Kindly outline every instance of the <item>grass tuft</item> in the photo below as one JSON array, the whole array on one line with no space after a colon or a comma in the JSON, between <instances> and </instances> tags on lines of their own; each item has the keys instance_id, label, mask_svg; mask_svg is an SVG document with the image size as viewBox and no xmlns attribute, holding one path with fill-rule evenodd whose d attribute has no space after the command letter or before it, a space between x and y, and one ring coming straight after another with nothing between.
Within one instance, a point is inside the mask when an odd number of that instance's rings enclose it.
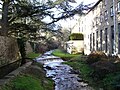
<instances>
[{"instance_id":1,"label":"grass tuft","mask_svg":"<svg viewBox=\"0 0 120 90\"><path fill-rule=\"evenodd\" d=\"M41 55L39 54L41 53L36 53L32 52L27 54L27 58L33 59Z\"/></svg>"},{"instance_id":2,"label":"grass tuft","mask_svg":"<svg viewBox=\"0 0 120 90\"><path fill-rule=\"evenodd\" d=\"M69 60L74 57L79 56L81 55L79 54L70 54L58 49L56 49L52 54L56 56L60 57L64 60Z\"/></svg>"}]
</instances>

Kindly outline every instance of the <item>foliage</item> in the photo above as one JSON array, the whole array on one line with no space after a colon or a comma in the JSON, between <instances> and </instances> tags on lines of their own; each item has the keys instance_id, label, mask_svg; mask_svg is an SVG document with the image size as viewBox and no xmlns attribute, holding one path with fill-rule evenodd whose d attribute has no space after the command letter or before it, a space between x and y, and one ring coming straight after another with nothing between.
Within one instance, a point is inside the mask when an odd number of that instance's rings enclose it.
<instances>
[{"instance_id":1,"label":"foliage","mask_svg":"<svg viewBox=\"0 0 120 90\"><path fill-rule=\"evenodd\" d=\"M95 54L91 54L91 55L95 55L97 56L97 58L100 59L95 61L95 62L90 61L93 63L90 63L90 66L88 62L87 64L86 61L87 59L88 61L88 57L86 60L86 57L87 56L81 56L72 58L71 61L65 62L65 64L67 64L71 66L76 70L78 70L82 73L80 73L80 77L82 76L84 80L88 82L89 84L90 85L94 87L96 89L94 90L99 90L99 88L101 88L105 90L119 90L120 88L120 73L119 71L120 69L118 69L120 64L118 63L120 62L116 63L112 62L116 60L110 61L108 60L114 59L116 58L108 58L104 53L98 52L96 52ZM91 59L93 58L96 59L96 57L92 56ZM96 53L98 54L96 55Z\"/></svg>"},{"instance_id":2,"label":"foliage","mask_svg":"<svg viewBox=\"0 0 120 90\"><path fill-rule=\"evenodd\" d=\"M88 56L87 61L86 59L87 64L88 64L92 67L94 71L93 72L92 71L90 75L94 80L98 81L96 80L102 80L105 76L106 75L110 73L112 73L116 71L116 67L114 63L111 61L108 60L111 58L109 58L105 55L106 54L100 51L95 51L97 52L93 52L89 55Z\"/></svg>"},{"instance_id":3,"label":"foliage","mask_svg":"<svg viewBox=\"0 0 120 90\"><path fill-rule=\"evenodd\" d=\"M111 73L107 75L106 76L103 80L102 82L103 86L104 89L111 90L119 90L120 88L120 72L114 72L116 73Z\"/></svg>"},{"instance_id":4,"label":"foliage","mask_svg":"<svg viewBox=\"0 0 120 90\"><path fill-rule=\"evenodd\" d=\"M60 57L64 60L69 60L74 57L79 56L79 54L69 54L61 50L57 49L52 53L52 54L56 56Z\"/></svg>"},{"instance_id":5,"label":"foliage","mask_svg":"<svg viewBox=\"0 0 120 90\"><path fill-rule=\"evenodd\" d=\"M4 32L5 30L6 35L8 35L16 38L23 39L23 38L26 40L25 42L28 40L32 42L39 41L43 41L41 40L48 39L44 41L49 41L47 35L44 35L44 36L40 33L48 31L51 33L55 33L52 36L58 36L58 34L63 35L61 34L60 34L58 30L62 27L59 26L54 23L60 20L68 18L73 16L76 14L80 14L80 16L83 12L81 11L87 8L89 9L87 5L87 7L80 4L78 7L74 8L70 5L71 2L74 3L76 2L73 0L54 0L40 0L39 2L36 0L2 0L3 4L2 13L2 22L4 22L4 24L2 24L2 29L4 30L0 30ZM22 52L20 51L22 58L23 60L25 56L25 51ZM49 17L50 22L45 22L45 19ZM55 13L53 10L59 11L59 13ZM26 60L21 61L24 63L25 61ZM57 31L57 35L55 32ZM23 41L25 40L21 40ZM17 43L19 44L21 43ZM22 45L18 45L20 46ZM23 55L24 53L24 57ZM21 51L21 48L20 49Z\"/></svg>"},{"instance_id":6,"label":"foliage","mask_svg":"<svg viewBox=\"0 0 120 90\"><path fill-rule=\"evenodd\" d=\"M83 12L83 10L88 10L90 5L82 5L82 3L75 8L71 6L71 3L75 3L75 0L53 0L48 0L42 1L44 0L39 0L39 2L36 0L9 0L9 3L7 0L7 2L3 0L3 5L10 6L6 8L3 8L3 16L1 17L6 18L6 23L8 20L8 27L7 25L9 32L7 32L11 35L18 37L20 33L23 37L24 36L28 38L32 38L30 36L37 38L36 35L37 33L35 32L39 30L42 31L42 30L47 31L45 30L51 31L53 30L53 32L56 31L52 29L55 29L56 27L57 30L61 28L60 26L54 23L60 20L68 18L74 16L76 14L80 14L80 16ZM45 22L44 19L49 17L50 18L49 21ZM58 13L55 13L53 10L53 9L59 11ZM7 10L4 10L5 9Z\"/></svg>"},{"instance_id":7,"label":"foliage","mask_svg":"<svg viewBox=\"0 0 120 90\"><path fill-rule=\"evenodd\" d=\"M70 59L70 61L79 61L77 62L81 61L79 62L84 61L85 62L87 58L88 57L80 54L79 56L76 56Z\"/></svg>"},{"instance_id":8,"label":"foliage","mask_svg":"<svg viewBox=\"0 0 120 90\"><path fill-rule=\"evenodd\" d=\"M71 59L72 61L65 62L64 64L67 64L71 66L72 68L73 66L73 69L77 70L81 73L79 75L82 79L83 77L83 80L87 82L91 85L93 85L93 80L90 76L91 72L93 72L93 70L90 66L85 63L85 58L82 57L84 56L81 56L77 57L79 56L75 57Z\"/></svg>"},{"instance_id":9,"label":"foliage","mask_svg":"<svg viewBox=\"0 0 120 90\"><path fill-rule=\"evenodd\" d=\"M92 75L93 79L98 80L102 80L105 76L106 75L110 73L112 73L116 71L115 68L115 64L111 62L107 61L100 61L96 62L93 64L92 65L94 72L91 73L91 77Z\"/></svg>"},{"instance_id":10,"label":"foliage","mask_svg":"<svg viewBox=\"0 0 120 90\"><path fill-rule=\"evenodd\" d=\"M36 58L36 57L40 56L40 53L36 53L32 52L30 53L28 53L26 57L32 59Z\"/></svg>"},{"instance_id":11,"label":"foliage","mask_svg":"<svg viewBox=\"0 0 120 90\"><path fill-rule=\"evenodd\" d=\"M32 65L33 66L28 67L25 71L21 72L21 74L13 79L14 80L9 81L11 82L2 87L1 88L0 90L53 90L54 86L54 84L52 80L45 77L45 73L41 64L39 63L34 62Z\"/></svg>"},{"instance_id":12,"label":"foliage","mask_svg":"<svg viewBox=\"0 0 120 90\"><path fill-rule=\"evenodd\" d=\"M87 58L86 62L91 65L92 64L98 61L103 60L103 58L107 58L107 56L105 55L106 54L100 51L95 51L97 52L93 52L88 55L88 60Z\"/></svg>"},{"instance_id":13,"label":"foliage","mask_svg":"<svg viewBox=\"0 0 120 90\"><path fill-rule=\"evenodd\" d=\"M83 34L81 33L73 33L69 36L70 40L83 40L84 38Z\"/></svg>"}]
</instances>

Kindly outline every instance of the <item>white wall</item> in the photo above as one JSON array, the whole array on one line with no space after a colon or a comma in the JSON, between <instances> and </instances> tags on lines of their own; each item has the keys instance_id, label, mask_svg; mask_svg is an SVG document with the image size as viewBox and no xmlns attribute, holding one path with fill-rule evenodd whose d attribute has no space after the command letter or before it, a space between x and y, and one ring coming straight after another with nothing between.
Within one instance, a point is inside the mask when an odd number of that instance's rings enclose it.
<instances>
[{"instance_id":1,"label":"white wall","mask_svg":"<svg viewBox=\"0 0 120 90\"><path fill-rule=\"evenodd\" d=\"M75 47L78 53L81 53L84 47L84 41L82 40L70 40L72 41L68 41L67 44L67 52L71 54L74 47Z\"/></svg>"},{"instance_id":2,"label":"white wall","mask_svg":"<svg viewBox=\"0 0 120 90\"><path fill-rule=\"evenodd\" d=\"M83 28L84 40L84 54L89 55L90 53L90 35L92 31L91 25L92 27L92 22L93 16L92 18L92 13L91 12L86 15L82 17L83 24L82 22L83 26L82 24Z\"/></svg>"}]
</instances>

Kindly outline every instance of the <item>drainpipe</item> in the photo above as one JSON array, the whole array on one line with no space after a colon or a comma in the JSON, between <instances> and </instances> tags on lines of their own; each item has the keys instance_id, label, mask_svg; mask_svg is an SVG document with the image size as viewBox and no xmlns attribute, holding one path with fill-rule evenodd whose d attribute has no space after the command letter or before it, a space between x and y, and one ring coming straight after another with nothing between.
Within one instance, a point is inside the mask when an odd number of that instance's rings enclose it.
<instances>
[{"instance_id":1,"label":"drainpipe","mask_svg":"<svg viewBox=\"0 0 120 90\"><path fill-rule=\"evenodd\" d=\"M113 15L114 23L114 55L118 54L117 53L116 46L116 13L115 4L115 0L113 0L113 13L114 17Z\"/></svg>"}]
</instances>

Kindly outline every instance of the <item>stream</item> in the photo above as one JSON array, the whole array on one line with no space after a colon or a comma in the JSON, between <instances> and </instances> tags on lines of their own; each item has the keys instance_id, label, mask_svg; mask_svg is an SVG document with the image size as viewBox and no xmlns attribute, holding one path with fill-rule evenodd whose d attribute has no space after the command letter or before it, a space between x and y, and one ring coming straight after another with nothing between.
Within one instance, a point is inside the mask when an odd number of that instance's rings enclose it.
<instances>
[{"instance_id":1,"label":"stream","mask_svg":"<svg viewBox=\"0 0 120 90\"><path fill-rule=\"evenodd\" d=\"M93 88L89 87L88 84L83 81L81 77L80 79L78 76L78 71L77 73L74 69L73 71L73 68L67 65L61 63L64 62L61 58L51 55L52 51L50 51L43 54L43 55L37 58L36 59L37 62L42 63L44 68L46 72L46 77L52 78L54 80L55 84L55 90L93 90Z\"/></svg>"}]
</instances>

